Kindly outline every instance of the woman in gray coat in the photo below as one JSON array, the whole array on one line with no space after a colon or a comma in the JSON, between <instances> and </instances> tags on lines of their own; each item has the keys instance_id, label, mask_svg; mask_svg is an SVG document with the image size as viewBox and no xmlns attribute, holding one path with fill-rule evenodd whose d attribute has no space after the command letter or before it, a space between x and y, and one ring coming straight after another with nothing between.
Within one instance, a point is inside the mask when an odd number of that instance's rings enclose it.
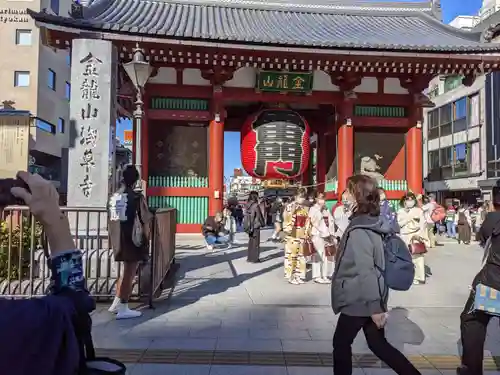
<instances>
[{"instance_id":1,"label":"woman in gray coat","mask_svg":"<svg viewBox=\"0 0 500 375\"><path fill-rule=\"evenodd\" d=\"M368 345L375 355L384 362L399 375L419 375L420 373L403 354L387 342L384 331L387 315L388 290L381 270L385 269L383 235L391 233L389 221L380 219L380 198L376 181L365 175L356 175L348 179L347 197L352 203L352 213L351 220L341 240L337 255L335 271L332 282L332 307L336 315L340 313L333 339L334 375L352 375L352 344L359 331L363 329Z\"/></svg>"}]
</instances>

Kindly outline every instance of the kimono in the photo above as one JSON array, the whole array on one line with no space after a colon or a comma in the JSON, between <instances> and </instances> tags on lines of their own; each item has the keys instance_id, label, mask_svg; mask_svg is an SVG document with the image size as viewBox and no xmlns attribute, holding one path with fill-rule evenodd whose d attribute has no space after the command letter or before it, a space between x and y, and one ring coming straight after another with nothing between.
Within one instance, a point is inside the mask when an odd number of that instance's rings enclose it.
<instances>
[{"instance_id":1,"label":"kimono","mask_svg":"<svg viewBox=\"0 0 500 375\"><path fill-rule=\"evenodd\" d=\"M305 279L306 273L306 260L303 254L303 248L304 242L307 236L308 212L308 208L295 202L293 202L286 206L283 217L283 230L286 234L285 245L284 275L286 279Z\"/></svg>"}]
</instances>

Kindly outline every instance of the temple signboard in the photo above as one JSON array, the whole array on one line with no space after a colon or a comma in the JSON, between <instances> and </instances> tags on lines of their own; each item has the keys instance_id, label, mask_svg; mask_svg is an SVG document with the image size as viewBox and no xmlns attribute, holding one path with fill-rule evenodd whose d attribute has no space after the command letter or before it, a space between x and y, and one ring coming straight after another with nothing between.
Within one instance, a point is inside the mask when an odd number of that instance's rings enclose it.
<instances>
[{"instance_id":1,"label":"temple signboard","mask_svg":"<svg viewBox=\"0 0 500 375\"><path fill-rule=\"evenodd\" d=\"M306 72L292 72L270 71L260 71L257 75L257 90L265 92L290 92L307 93L312 91L313 87L313 74Z\"/></svg>"}]
</instances>

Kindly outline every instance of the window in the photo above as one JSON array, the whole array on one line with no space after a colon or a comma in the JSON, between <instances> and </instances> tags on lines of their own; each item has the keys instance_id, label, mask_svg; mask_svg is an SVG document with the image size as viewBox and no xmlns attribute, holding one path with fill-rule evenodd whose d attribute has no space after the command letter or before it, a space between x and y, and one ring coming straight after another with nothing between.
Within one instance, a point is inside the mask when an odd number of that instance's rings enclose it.
<instances>
[{"instance_id":1,"label":"window","mask_svg":"<svg viewBox=\"0 0 500 375\"><path fill-rule=\"evenodd\" d=\"M36 119L36 127L40 129L50 133L55 134L55 126L45 121L40 119Z\"/></svg>"},{"instance_id":2,"label":"window","mask_svg":"<svg viewBox=\"0 0 500 375\"><path fill-rule=\"evenodd\" d=\"M15 71L14 74L14 86L17 87L28 87L30 84L30 73L26 71Z\"/></svg>"},{"instance_id":3,"label":"window","mask_svg":"<svg viewBox=\"0 0 500 375\"><path fill-rule=\"evenodd\" d=\"M441 126L452 122L452 107L451 103L449 103L439 108L439 123Z\"/></svg>"},{"instance_id":4,"label":"window","mask_svg":"<svg viewBox=\"0 0 500 375\"><path fill-rule=\"evenodd\" d=\"M453 131L454 133L467 130L467 97L463 97L453 103Z\"/></svg>"},{"instance_id":5,"label":"window","mask_svg":"<svg viewBox=\"0 0 500 375\"><path fill-rule=\"evenodd\" d=\"M53 70L49 69L48 70L48 80L47 84L49 88L55 91L56 89L56 74Z\"/></svg>"},{"instance_id":6,"label":"window","mask_svg":"<svg viewBox=\"0 0 500 375\"><path fill-rule=\"evenodd\" d=\"M439 109L436 109L429 112L428 113L428 138L431 139L435 139L439 137Z\"/></svg>"},{"instance_id":7,"label":"window","mask_svg":"<svg viewBox=\"0 0 500 375\"><path fill-rule=\"evenodd\" d=\"M30 46L32 43L32 39L31 30L27 30L17 29L16 32L16 45L26 46Z\"/></svg>"},{"instance_id":8,"label":"window","mask_svg":"<svg viewBox=\"0 0 500 375\"><path fill-rule=\"evenodd\" d=\"M429 152L428 163L428 177L429 181L433 181L456 177L462 177L480 173L480 145L478 141L475 142L463 143L448 147L443 148L439 150L434 150Z\"/></svg>"},{"instance_id":9,"label":"window","mask_svg":"<svg viewBox=\"0 0 500 375\"><path fill-rule=\"evenodd\" d=\"M69 82L66 82L65 87L65 98L68 100L70 100L71 94L71 86Z\"/></svg>"},{"instance_id":10,"label":"window","mask_svg":"<svg viewBox=\"0 0 500 375\"><path fill-rule=\"evenodd\" d=\"M444 91L445 93L454 89L462 85L462 82L463 76L449 76L445 78L444 87Z\"/></svg>"},{"instance_id":11,"label":"window","mask_svg":"<svg viewBox=\"0 0 500 375\"><path fill-rule=\"evenodd\" d=\"M50 0L50 7L55 14L58 15L59 15L59 0Z\"/></svg>"},{"instance_id":12,"label":"window","mask_svg":"<svg viewBox=\"0 0 500 375\"><path fill-rule=\"evenodd\" d=\"M58 133L65 133L65 120L63 118L59 118L58 121Z\"/></svg>"},{"instance_id":13,"label":"window","mask_svg":"<svg viewBox=\"0 0 500 375\"><path fill-rule=\"evenodd\" d=\"M476 126L480 124L480 115L479 98L479 94L476 94L469 97L469 126L471 127Z\"/></svg>"}]
</instances>

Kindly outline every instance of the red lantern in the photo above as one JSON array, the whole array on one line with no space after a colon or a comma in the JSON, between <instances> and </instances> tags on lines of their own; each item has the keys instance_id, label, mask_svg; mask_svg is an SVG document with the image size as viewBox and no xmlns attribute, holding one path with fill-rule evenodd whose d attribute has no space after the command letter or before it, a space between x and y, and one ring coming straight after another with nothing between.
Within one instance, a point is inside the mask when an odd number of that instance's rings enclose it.
<instances>
[{"instance_id":1,"label":"red lantern","mask_svg":"<svg viewBox=\"0 0 500 375\"><path fill-rule=\"evenodd\" d=\"M310 150L310 129L304 118L294 111L286 109L265 109L249 117L242 128L241 141L241 154L242 166L249 175L262 179L293 179L303 174L309 164Z\"/></svg>"}]
</instances>

